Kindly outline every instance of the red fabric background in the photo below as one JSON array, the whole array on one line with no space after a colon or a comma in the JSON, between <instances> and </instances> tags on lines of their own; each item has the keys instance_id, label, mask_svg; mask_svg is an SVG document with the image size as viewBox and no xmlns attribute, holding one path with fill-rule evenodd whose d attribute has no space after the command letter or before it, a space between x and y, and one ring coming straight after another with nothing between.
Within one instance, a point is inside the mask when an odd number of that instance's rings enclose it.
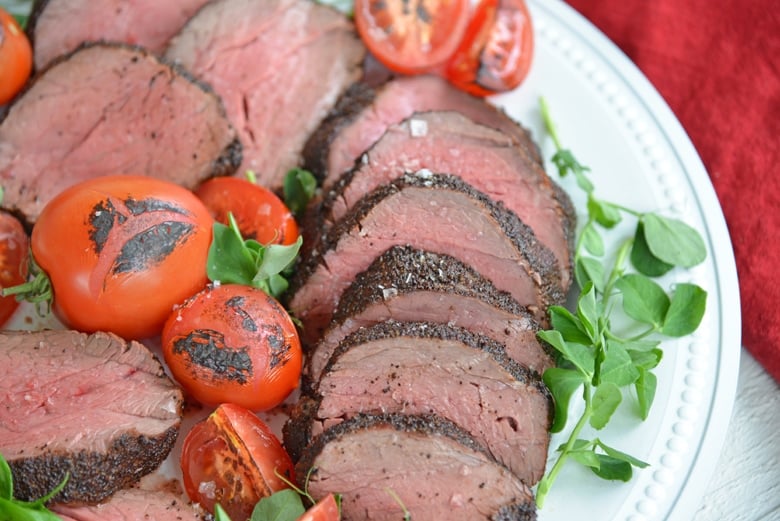
<instances>
[{"instance_id":1,"label":"red fabric background","mask_svg":"<svg viewBox=\"0 0 780 521\"><path fill-rule=\"evenodd\" d=\"M741 292L743 344L780 383L780 33L780 7L775 0L568 0L569 4L586 17L623 50L644 73L668 103L689 135L707 168L723 209L734 247Z\"/></svg>"}]
</instances>

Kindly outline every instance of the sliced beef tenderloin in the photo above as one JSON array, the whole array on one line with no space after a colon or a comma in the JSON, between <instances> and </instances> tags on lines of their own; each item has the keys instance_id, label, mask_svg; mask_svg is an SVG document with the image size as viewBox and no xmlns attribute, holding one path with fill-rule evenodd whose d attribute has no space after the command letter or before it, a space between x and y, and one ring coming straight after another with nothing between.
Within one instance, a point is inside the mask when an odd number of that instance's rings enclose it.
<instances>
[{"instance_id":1,"label":"sliced beef tenderloin","mask_svg":"<svg viewBox=\"0 0 780 521\"><path fill-rule=\"evenodd\" d=\"M367 270L359 274L342 295L332 320L320 341L307 354L306 375L316 381L339 342L358 329L387 321L405 322L424 321L458 326L487 336L505 345L507 353L517 362L540 374L555 364L548 348L537 339L538 324L529 312L507 292L497 290L493 284L471 268L450 255L434 253L405 246L394 246L378 257Z\"/></svg>"},{"instance_id":2,"label":"sliced beef tenderloin","mask_svg":"<svg viewBox=\"0 0 780 521\"><path fill-rule=\"evenodd\" d=\"M334 9L309 0L214 0L200 10L171 42L165 56L182 64L213 87L224 99L228 114L244 143L244 160L239 171L253 170L261 184L275 189L279 188L287 171L301 163L301 152L307 138L317 127L347 87L359 78L365 49L349 19Z\"/></svg>"},{"instance_id":3,"label":"sliced beef tenderloin","mask_svg":"<svg viewBox=\"0 0 780 521\"><path fill-rule=\"evenodd\" d=\"M326 430L306 448L296 467L299 476L309 475L308 490L316 499L332 492L342 494L342 520L347 521L365 520L380 521L394 521L404 518L404 509L412 519L457 521L500 520L530 521L537 518L531 490L508 469L499 463L471 436L453 423L432 415L422 416L394 414L379 415L357 415Z\"/></svg>"},{"instance_id":4,"label":"sliced beef tenderloin","mask_svg":"<svg viewBox=\"0 0 780 521\"><path fill-rule=\"evenodd\" d=\"M561 282L564 289L569 288L576 216L572 203L563 190L549 178L540 164L528 156L527 152L510 134L476 123L456 111L417 113L400 123L390 126L382 137L366 151L354 168L343 174L331 190L327 191L319 207L312 208L320 217L310 221L319 230L326 229L342 216L364 195L408 171L415 171L422 168L457 175L489 197L502 202L533 230L538 240L555 253L561 272Z\"/></svg>"},{"instance_id":5,"label":"sliced beef tenderloin","mask_svg":"<svg viewBox=\"0 0 780 521\"><path fill-rule=\"evenodd\" d=\"M103 521L107 520L116 521L194 521L212 519L209 515L202 510L183 501L181 496L165 491L149 491L136 488L130 488L119 491L106 501L93 506L54 505L49 508L64 521Z\"/></svg>"},{"instance_id":6,"label":"sliced beef tenderloin","mask_svg":"<svg viewBox=\"0 0 780 521\"><path fill-rule=\"evenodd\" d=\"M156 469L167 456L176 441L182 416L182 393L165 374L161 365L147 348L136 342L126 342L112 334L98 333L90 335L73 331L58 330L35 332L0 332L0 364L7 369L0 384L3 400L0 406L0 451L8 461L12 471L16 496L26 500L38 499L48 493L69 473L70 477L65 487L55 498L55 502L97 503L106 499L118 490L130 486Z\"/></svg>"},{"instance_id":7,"label":"sliced beef tenderloin","mask_svg":"<svg viewBox=\"0 0 780 521\"><path fill-rule=\"evenodd\" d=\"M32 224L49 200L64 189L80 181L108 174L142 174L164 179L191 189L208 176L231 174L240 162L240 145L219 98L205 86L195 81L180 69L160 61L157 57L139 48L120 44L88 44L58 60L35 79L30 87L17 99L0 125L0 182L4 189L3 206L25 217Z\"/></svg>"},{"instance_id":8,"label":"sliced beef tenderloin","mask_svg":"<svg viewBox=\"0 0 780 521\"><path fill-rule=\"evenodd\" d=\"M366 270L374 259L393 246L404 245L450 255L471 266L500 290L508 292L541 323L546 323L546 308L551 304L562 303L564 297L555 258L549 250L538 242L533 233L516 215L456 177L422 170L414 174L405 175L365 196L353 209L333 226L320 249L304 259L291 282L289 308L303 323L302 336L304 343L311 345L319 339L337 306L341 295L359 273Z\"/></svg>"},{"instance_id":9,"label":"sliced beef tenderloin","mask_svg":"<svg viewBox=\"0 0 780 521\"><path fill-rule=\"evenodd\" d=\"M545 469L553 409L550 395L539 376L509 358L503 345L487 337L453 326L423 322L385 322L355 332L340 343L321 375L314 394L317 406L303 408L308 414L296 419L297 413L290 422L290 429L316 436L326 428L359 413L436 414L457 424L488 449L492 456L505 465L527 484L532 485L540 479ZM289 443L288 450L296 451Z\"/></svg>"},{"instance_id":10,"label":"sliced beef tenderloin","mask_svg":"<svg viewBox=\"0 0 780 521\"><path fill-rule=\"evenodd\" d=\"M514 138L536 161L540 161L539 152L528 131L499 109L480 98L476 98L457 89L441 78L434 76L419 75L393 79L378 87L370 87L363 83L354 84L338 102L332 111L308 141L304 150L305 167L313 172L320 180L324 189L328 189L342 173L350 169L361 154L383 135L389 126L400 122L417 112L440 110L458 111L473 120L487 126L503 130Z\"/></svg>"},{"instance_id":11,"label":"sliced beef tenderloin","mask_svg":"<svg viewBox=\"0 0 780 521\"><path fill-rule=\"evenodd\" d=\"M135 0L131 2L124 0L35 0L27 30L33 43L35 68L40 70L58 56L71 52L84 42L115 41L142 46L155 53L161 53L168 41L207 0L178 0L174 2L155 0Z\"/></svg>"}]
</instances>

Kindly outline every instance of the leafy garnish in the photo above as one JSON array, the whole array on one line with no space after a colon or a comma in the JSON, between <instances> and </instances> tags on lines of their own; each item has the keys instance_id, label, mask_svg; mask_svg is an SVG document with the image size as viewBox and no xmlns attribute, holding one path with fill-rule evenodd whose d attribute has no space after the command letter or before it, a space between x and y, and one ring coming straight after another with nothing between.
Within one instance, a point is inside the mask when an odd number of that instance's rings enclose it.
<instances>
[{"instance_id":1,"label":"leafy garnish","mask_svg":"<svg viewBox=\"0 0 780 521\"><path fill-rule=\"evenodd\" d=\"M275 470L276 476L288 484L291 488L281 490L262 498L255 506L249 521L295 521L306 512L305 499L310 507L315 505L316 501L309 493L307 489L302 490ZM218 503L215 507L215 521L232 521L229 517ZM341 496L335 493L334 498L340 509ZM308 475L305 483L308 485Z\"/></svg>"},{"instance_id":2,"label":"leafy garnish","mask_svg":"<svg viewBox=\"0 0 780 521\"><path fill-rule=\"evenodd\" d=\"M307 170L299 168L295 168L288 171L283 182L283 192L285 204L296 217L300 217L305 209L309 201L313 197L317 187L317 181L313 174Z\"/></svg>"},{"instance_id":3,"label":"leafy garnish","mask_svg":"<svg viewBox=\"0 0 780 521\"><path fill-rule=\"evenodd\" d=\"M26 29L26 25L27 25L29 19L29 15L18 14L14 14L13 16L19 25L22 30Z\"/></svg>"},{"instance_id":4,"label":"leafy garnish","mask_svg":"<svg viewBox=\"0 0 780 521\"><path fill-rule=\"evenodd\" d=\"M639 212L596 197L594 185L587 176L590 169L578 162L571 151L562 146L545 100L541 99L541 114L557 151L552 159L561 177L572 174L587 197L587 217L578 236L574 253L574 276L580 291L574 311L554 305L549 310L552 329L539 332L538 336L554 348L558 356L558 367L546 370L542 378L550 390L555 404L555 415L551 431L562 432L569 422L570 404L580 388L584 407L566 441L557 450L558 458L537 486L537 505L541 508L552 485L566 461L571 459L587 467L602 479L627 481L632 478L633 468L645 468L647 463L607 445L598 438L587 440L579 438L586 425L598 431L607 427L613 415L632 389L636 400L635 414L643 421L648 417L656 393L657 379L653 371L661 361L660 337L683 337L698 329L705 312L707 292L695 284L678 283L667 291L654 279L677 267L690 268L704 261L707 255L704 242L697 231L681 221L650 212ZM619 233L613 229L627 217L636 220L634 235L619 242L614 252L607 252L603 233ZM620 322L622 334L612 322ZM621 311L620 320L612 320Z\"/></svg>"},{"instance_id":5,"label":"leafy garnish","mask_svg":"<svg viewBox=\"0 0 780 521\"><path fill-rule=\"evenodd\" d=\"M243 284L264 290L268 294L278 298L288 287L287 276L292 268L302 242L300 235L295 243L288 245L264 245L253 239L244 240L233 215L229 214L229 225L214 222L212 243L209 249L207 265L207 275L212 282Z\"/></svg>"},{"instance_id":6,"label":"leafy garnish","mask_svg":"<svg viewBox=\"0 0 780 521\"><path fill-rule=\"evenodd\" d=\"M13 476L9 465L3 456L0 453L0 519L4 519L22 521L60 521L59 517L46 508L45 504L65 487L70 475L66 474L62 481L48 494L41 498L32 502L27 502L13 498Z\"/></svg>"}]
</instances>

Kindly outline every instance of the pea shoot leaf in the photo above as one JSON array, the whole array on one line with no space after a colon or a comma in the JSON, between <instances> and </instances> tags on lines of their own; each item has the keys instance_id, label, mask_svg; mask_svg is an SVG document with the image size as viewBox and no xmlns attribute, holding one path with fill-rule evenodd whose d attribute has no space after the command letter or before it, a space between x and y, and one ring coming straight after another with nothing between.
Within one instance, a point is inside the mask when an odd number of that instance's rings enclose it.
<instances>
[{"instance_id":1,"label":"pea shoot leaf","mask_svg":"<svg viewBox=\"0 0 780 521\"><path fill-rule=\"evenodd\" d=\"M251 521L294 521L304 514L305 510L300 493L292 489L284 489L262 499L257 503L252 513Z\"/></svg>"},{"instance_id":2,"label":"pea shoot leaf","mask_svg":"<svg viewBox=\"0 0 780 521\"><path fill-rule=\"evenodd\" d=\"M586 382L586 377L579 371L555 367L546 370L543 375L543 380L549 389L553 397L555 404L555 415L553 424L550 429L553 433L561 431L566 424L568 417L569 402L574 392L582 385Z\"/></svg>"},{"instance_id":3,"label":"pea shoot leaf","mask_svg":"<svg viewBox=\"0 0 780 521\"><path fill-rule=\"evenodd\" d=\"M549 308L550 319L554 330L560 333L564 340L575 343L586 344L590 343L590 338L586 333L580 320L566 308L561 306L553 306Z\"/></svg>"},{"instance_id":4,"label":"pea shoot leaf","mask_svg":"<svg viewBox=\"0 0 780 521\"><path fill-rule=\"evenodd\" d=\"M621 402L622 402L622 394L618 386L611 382L604 382L597 386L592 399L592 414L590 418L590 425L595 429L599 430L605 427Z\"/></svg>"},{"instance_id":5,"label":"pea shoot leaf","mask_svg":"<svg viewBox=\"0 0 780 521\"><path fill-rule=\"evenodd\" d=\"M616 285L621 290L623 298L623 308L627 315L640 322L657 326L663 324L670 305L670 299L661 286L644 275L636 274L627 274L620 278Z\"/></svg>"},{"instance_id":6,"label":"pea shoot leaf","mask_svg":"<svg viewBox=\"0 0 780 521\"><path fill-rule=\"evenodd\" d=\"M602 454L596 454L599 463L599 467L591 467L591 470L602 479L615 481L616 480L627 482L632 478L633 472L630 464L617 458Z\"/></svg>"},{"instance_id":7,"label":"pea shoot leaf","mask_svg":"<svg viewBox=\"0 0 780 521\"><path fill-rule=\"evenodd\" d=\"M585 345L572 342L566 342L560 332L555 330L548 331L540 331L538 336L563 354L567 360L571 362L585 377L591 378L594 372L595 362L595 353Z\"/></svg>"},{"instance_id":8,"label":"pea shoot leaf","mask_svg":"<svg viewBox=\"0 0 780 521\"><path fill-rule=\"evenodd\" d=\"M674 266L659 259L651 252L645 238L644 231L644 226L640 220L637 227L631 252L631 261L633 266L642 274L653 277L659 277L671 270Z\"/></svg>"},{"instance_id":9,"label":"pea shoot leaf","mask_svg":"<svg viewBox=\"0 0 780 521\"><path fill-rule=\"evenodd\" d=\"M645 238L649 249L655 257L669 264L688 268L698 265L706 259L706 248L700 235L692 227L679 220L665 217L652 213L643 215L641 221L644 226Z\"/></svg>"},{"instance_id":10,"label":"pea shoot leaf","mask_svg":"<svg viewBox=\"0 0 780 521\"><path fill-rule=\"evenodd\" d=\"M611 229L622 221L622 217L619 209L616 205L597 199L591 194L589 194L587 202L587 209L590 216L604 228Z\"/></svg>"},{"instance_id":11,"label":"pea shoot leaf","mask_svg":"<svg viewBox=\"0 0 780 521\"><path fill-rule=\"evenodd\" d=\"M599 292L605 290L604 271L604 265L599 261L590 257L579 257L575 264L575 277L577 282L580 287L585 287L588 283L592 283Z\"/></svg>"},{"instance_id":12,"label":"pea shoot leaf","mask_svg":"<svg viewBox=\"0 0 780 521\"><path fill-rule=\"evenodd\" d=\"M258 288L277 298L287 289L288 284L282 273L295 261L303 239L299 236L295 243L288 245L273 245L264 246L254 239L244 240L232 215L229 214L229 226L214 222L212 243L209 249L207 263L207 276L213 282L241 284Z\"/></svg>"},{"instance_id":13,"label":"pea shoot leaf","mask_svg":"<svg viewBox=\"0 0 780 521\"><path fill-rule=\"evenodd\" d=\"M592 283L587 283L583 289L577 304L577 315L590 339L593 342L598 342L598 324L600 314L597 305L595 288Z\"/></svg>"},{"instance_id":14,"label":"pea shoot leaf","mask_svg":"<svg viewBox=\"0 0 780 521\"><path fill-rule=\"evenodd\" d=\"M639 408L639 415L642 420L648 419L647 418L655 396L657 385L657 379L656 375L643 367L639 367L639 377L635 383L635 388L637 395L637 401Z\"/></svg>"},{"instance_id":15,"label":"pea shoot leaf","mask_svg":"<svg viewBox=\"0 0 780 521\"><path fill-rule=\"evenodd\" d=\"M587 223L581 231L581 240L586 250L593 255L599 257L604 255L605 251L604 241L598 231L592 223Z\"/></svg>"},{"instance_id":16,"label":"pea shoot leaf","mask_svg":"<svg viewBox=\"0 0 780 521\"><path fill-rule=\"evenodd\" d=\"M608 347L605 351L605 355L600 368L600 381L614 384L619 387L621 387L632 384L638 379L639 373L631 357L624 347L617 343L609 343Z\"/></svg>"},{"instance_id":17,"label":"pea shoot leaf","mask_svg":"<svg viewBox=\"0 0 780 521\"><path fill-rule=\"evenodd\" d=\"M283 181L283 193L285 204L296 217L300 217L307 207L308 203L315 193L317 186L317 180L309 171L299 168L294 168L287 173Z\"/></svg>"},{"instance_id":18,"label":"pea shoot leaf","mask_svg":"<svg viewBox=\"0 0 780 521\"><path fill-rule=\"evenodd\" d=\"M671 337L680 337L688 335L698 328L704 315L706 307L707 293L697 285L686 283L681 283L676 285L669 309L666 315L661 332Z\"/></svg>"}]
</instances>

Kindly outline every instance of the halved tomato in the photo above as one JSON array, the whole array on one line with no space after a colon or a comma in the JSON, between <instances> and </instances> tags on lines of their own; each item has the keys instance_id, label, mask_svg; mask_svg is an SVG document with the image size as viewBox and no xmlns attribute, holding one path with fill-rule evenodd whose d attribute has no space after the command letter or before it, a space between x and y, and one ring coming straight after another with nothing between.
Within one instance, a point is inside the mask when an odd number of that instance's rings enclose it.
<instances>
[{"instance_id":1,"label":"halved tomato","mask_svg":"<svg viewBox=\"0 0 780 521\"><path fill-rule=\"evenodd\" d=\"M453 85L474 95L485 96L514 89L523 81L529 72L533 56L534 40L530 14L524 0L481 0L476 7L462 42L444 69L443 74Z\"/></svg>"},{"instance_id":2,"label":"halved tomato","mask_svg":"<svg viewBox=\"0 0 780 521\"><path fill-rule=\"evenodd\" d=\"M228 225L228 213L232 213L244 239L253 239L264 245L279 244L288 245L294 243L298 237L298 226L291 212L282 200L274 193L268 189L244 179L235 177L218 177L206 181L197 188L195 193L209 209L215 219L223 224Z\"/></svg>"},{"instance_id":3,"label":"halved tomato","mask_svg":"<svg viewBox=\"0 0 780 521\"><path fill-rule=\"evenodd\" d=\"M263 411L277 406L298 386L302 365L302 350L295 325L281 304L262 290L238 284L221 284L208 287L195 295L174 310L163 329L161 339L164 358L174 377L188 394L200 402L209 405L230 402L254 411Z\"/></svg>"},{"instance_id":4,"label":"halved tomato","mask_svg":"<svg viewBox=\"0 0 780 521\"><path fill-rule=\"evenodd\" d=\"M221 405L205 420L195 425L184 440L181 457L181 466L184 486L189 498L213 514L215 506L218 502L233 521L243 521L249 519L257 502L262 498L289 487L288 483L294 482L294 468L289 456L278 439L267 425L251 412L237 405L227 403Z\"/></svg>"},{"instance_id":5,"label":"halved tomato","mask_svg":"<svg viewBox=\"0 0 780 521\"><path fill-rule=\"evenodd\" d=\"M426 72L446 62L456 50L465 32L469 13L469 0L355 0L354 16L357 29L366 45L376 59L393 71L405 74L413 74Z\"/></svg>"},{"instance_id":6,"label":"halved tomato","mask_svg":"<svg viewBox=\"0 0 780 521\"><path fill-rule=\"evenodd\" d=\"M10 214L5 212L0 212L0 289L9 288L24 283L27 277L27 263L29 248L29 238L20 221ZM14 295L0 297L0 325L6 322L13 314L19 305Z\"/></svg>"},{"instance_id":7,"label":"halved tomato","mask_svg":"<svg viewBox=\"0 0 780 521\"><path fill-rule=\"evenodd\" d=\"M314 506L309 509L301 516L296 521L340 521L340 511L338 503L334 494L328 494L327 496L317 502Z\"/></svg>"}]
</instances>

